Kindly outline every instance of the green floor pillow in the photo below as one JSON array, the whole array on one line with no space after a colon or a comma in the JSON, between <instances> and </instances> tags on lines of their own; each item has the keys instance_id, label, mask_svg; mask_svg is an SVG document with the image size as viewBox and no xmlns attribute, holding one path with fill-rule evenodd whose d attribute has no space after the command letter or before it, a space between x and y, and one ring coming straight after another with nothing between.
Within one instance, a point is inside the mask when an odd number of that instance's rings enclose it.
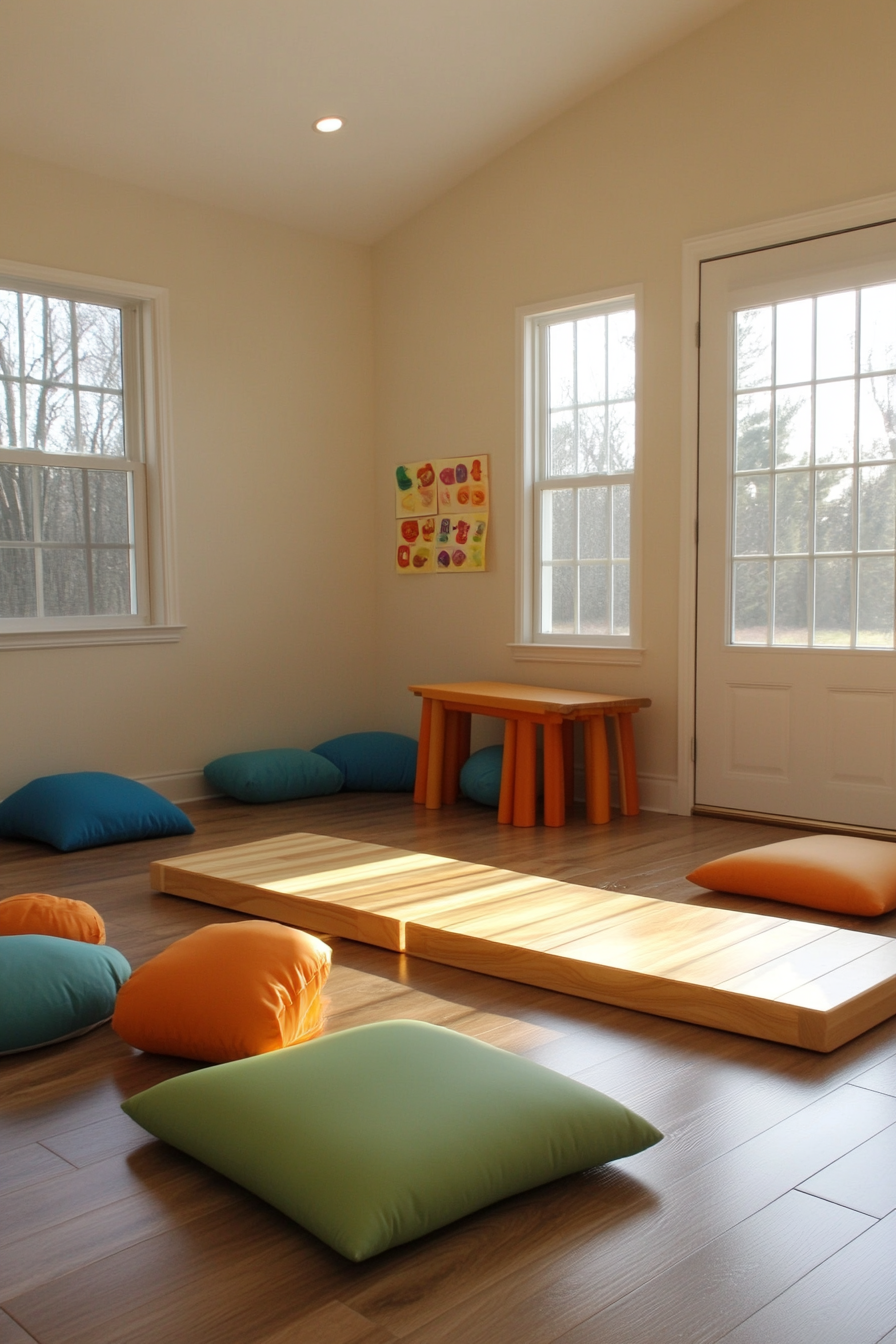
<instances>
[{"instance_id":1,"label":"green floor pillow","mask_svg":"<svg viewBox=\"0 0 896 1344\"><path fill-rule=\"evenodd\" d=\"M415 1021L392 1021L350 1029L295 1047L169 1079L123 1103L123 1110L151 1133L190 1154L265 1199L350 1260L359 1261L416 1238L501 1199L568 1174L640 1151L663 1137L651 1124L606 1096L539 1065L445 1028Z\"/></svg>"}]
</instances>

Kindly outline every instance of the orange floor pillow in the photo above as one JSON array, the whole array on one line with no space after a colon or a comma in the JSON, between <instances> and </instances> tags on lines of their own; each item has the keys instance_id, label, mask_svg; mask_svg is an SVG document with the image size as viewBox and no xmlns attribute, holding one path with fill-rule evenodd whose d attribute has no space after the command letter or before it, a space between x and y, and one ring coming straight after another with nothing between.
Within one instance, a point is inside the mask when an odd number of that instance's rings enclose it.
<instances>
[{"instance_id":1,"label":"orange floor pillow","mask_svg":"<svg viewBox=\"0 0 896 1344\"><path fill-rule=\"evenodd\" d=\"M330 948L317 938L296 929L266 920L209 925L173 944L134 972L117 999L112 1027L129 1044L141 1050L221 1063L269 1052L305 1041L318 1034L322 1026L321 990L330 971Z\"/></svg>"},{"instance_id":2,"label":"orange floor pillow","mask_svg":"<svg viewBox=\"0 0 896 1344\"><path fill-rule=\"evenodd\" d=\"M896 843L838 835L817 835L772 844L738 852L702 865L688 875L688 880L707 889L776 900L817 909L864 916L876 916L896 908Z\"/></svg>"},{"instance_id":3,"label":"orange floor pillow","mask_svg":"<svg viewBox=\"0 0 896 1344\"><path fill-rule=\"evenodd\" d=\"M105 943L105 926L101 915L88 903L75 899L58 897L44 893L24 893L0 900L0 936L21 935L42 935L101 945Z\"/></svg>"}]
</instances>

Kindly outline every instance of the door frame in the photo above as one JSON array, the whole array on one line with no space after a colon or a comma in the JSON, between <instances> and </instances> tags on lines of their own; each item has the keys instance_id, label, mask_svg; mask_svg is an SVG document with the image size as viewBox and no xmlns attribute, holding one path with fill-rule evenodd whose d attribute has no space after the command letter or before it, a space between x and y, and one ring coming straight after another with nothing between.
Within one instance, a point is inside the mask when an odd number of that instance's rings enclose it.
<instances>
[{"instance_id":1,"label":"door frame","mask_svg":"<svg viewBox=\"0 0 896 1344\"><path fill-rule=\"evenodd\" d=\"M699 445L699 382L700 366L699 333L702 263L745 252L804 242L827 235L896 222L896 192L685 240L682 251L682 404L679 591L678 724L678 764L675 812L689 816L695 801L695 735L698 461Z\"/></svg>"}]
</instances>

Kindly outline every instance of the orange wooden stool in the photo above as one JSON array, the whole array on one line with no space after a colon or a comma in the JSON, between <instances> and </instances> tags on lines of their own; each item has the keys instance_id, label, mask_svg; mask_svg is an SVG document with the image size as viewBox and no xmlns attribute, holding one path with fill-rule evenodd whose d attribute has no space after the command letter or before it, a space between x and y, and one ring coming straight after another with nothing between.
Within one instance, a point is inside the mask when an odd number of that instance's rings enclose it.
<instances>
[{"instance_id":1,"label":"orange wooden stool","mask_svg":"<svg viewBox=\"0 0 896 1344\"><path fill-rule=\"evenodd\" d=\"M650 706L649 700L494 682L413 685L408 688L423 699L414 800L432 809L457 801L459 770L470 753L470 723L472 712L505 719L504 753L498 813L498 822L524 827L536 824L536 727L542 725L544 754L544 825L564 826L567 803L572 801L574 722L583 721L585 736L587 817L592 822L603 825L610 820L609 766L605 719L612 716L616 735L621 809L624 815L636 815L640 809L631 717L640 708Z\"/></svg>"}]
</instances>

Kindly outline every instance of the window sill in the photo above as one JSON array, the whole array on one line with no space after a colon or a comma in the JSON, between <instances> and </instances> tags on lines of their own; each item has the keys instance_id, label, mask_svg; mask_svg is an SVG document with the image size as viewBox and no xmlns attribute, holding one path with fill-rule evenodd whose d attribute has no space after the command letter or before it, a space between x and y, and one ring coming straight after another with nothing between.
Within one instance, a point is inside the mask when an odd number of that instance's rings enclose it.
<instances>
[{"instance_id":1,"label":"window sill","mask_svg":"<svg viewBox=\"0 0 896 1344\"><path fill-rule=\"evenodd\" d=\"M0 631L0 649L10 649L135 644L178 641L185 627L181 625L148 625L140 626L87 629L15 631Z\"/></svg>"},{"instance_id":2,"label":"window sill","mask_svg":"<svg viewBox=\"0 0 896 1344\"><path fill-rule=\"evenodd\" d=\"M515 661L578 663L639 666L643 663L644 649L621 646L601 647L581 645L537 644L523 644L513 643L508 645Z\"/></svg>"}]
</instances>

